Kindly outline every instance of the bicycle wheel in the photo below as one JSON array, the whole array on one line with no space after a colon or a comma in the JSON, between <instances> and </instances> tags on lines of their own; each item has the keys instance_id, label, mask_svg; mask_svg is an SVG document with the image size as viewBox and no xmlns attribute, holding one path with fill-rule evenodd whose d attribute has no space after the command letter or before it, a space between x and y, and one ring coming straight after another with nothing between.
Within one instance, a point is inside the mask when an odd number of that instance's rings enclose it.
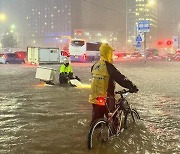
<instances>
[{"instance_id":1,"label":"bicycle wheel","mask_svg":"<svg viewBox=\"0 0 180 154\"><path fill-rule=\"evenodd\" d=\"M131 125L135 123L139 120L140 120L140 117L138 112L134 109L129 109L125 114L124 123L124 127L125 129Z\"/></svg>"},{"instance_id":2,"label":"bicycle wheel","mask_svg":"<svg viewBox=\"0 0 180 154\"><path fill-rule=\"evenodd\" d=\"M109 139L111 132L112 132L110 127L108 126L108 122L104 119L99 119L93 123L90 127L88 135L88 149L94 148L96 145L96 147L103 143L104 142L105 142Z\"/></svg>"}]
</instances>

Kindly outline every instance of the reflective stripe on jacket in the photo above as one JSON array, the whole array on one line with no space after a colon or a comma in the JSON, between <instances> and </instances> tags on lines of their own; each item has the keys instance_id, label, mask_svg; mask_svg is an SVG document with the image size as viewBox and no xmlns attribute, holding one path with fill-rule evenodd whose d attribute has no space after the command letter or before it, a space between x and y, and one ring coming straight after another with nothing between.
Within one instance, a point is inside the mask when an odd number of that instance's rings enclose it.
<instances>
[{"instance_id":1,"label":"reflective stripe on jacket","mask_svg":"<svg viewBox=\"0 0 180 154\"><path fill-rule=\"evenodd\" d=\"M89 97L89 102L96 104L97 104L97 102L96 98L99 97L110 97L110 96L114 97L115 83L116 82L121 86L125 88L130 89L134 86L134 84L116 69L113 64L103 60L99 60L93 67L92 65L92 72L93 76L91 88L91 93Z\"/></svg>"}]
</instances>

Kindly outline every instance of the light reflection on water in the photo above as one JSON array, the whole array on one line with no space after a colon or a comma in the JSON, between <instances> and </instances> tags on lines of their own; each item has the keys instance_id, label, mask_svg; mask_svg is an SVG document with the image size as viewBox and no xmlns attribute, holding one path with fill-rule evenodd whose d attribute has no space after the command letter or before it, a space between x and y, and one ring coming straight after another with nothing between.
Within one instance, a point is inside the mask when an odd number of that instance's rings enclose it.
<instances>
[{"instance_id":1,"label":"light reflection on water","mask_svg":"<svg viewBox=\"0 0 180 154\"><path fill-rule=\"evenodd\" d=\"M90 120L91 110L91 106L86 102L85 97L80 100L79 97L74 97L72 96L85 95L89 93L83 91L79 92L75 89L65 89L70 92L73 95L69 95L69 100L67 103L65 95L58 96L56 92L50 92L46 89L43 93L46 95L39 95L43 92L39 89L36 89L32 95L26 94L22 98L22 94L14 97L13 93L9 99L7 96L1 96L1 104L0 111L1 109L0 119L1 135L0 139L1 147L0 153L8 153L10 152L15 153L19 152L42 153L61 153L114 153L169 153L179 153L179 122L177 112L179 110L177 102L159 95L152 95L149 98L148 94L140 94L138 96L133 96L129 98L132 102L133 106L137 108L141 116L142 121L126 130L117 137L105 144L103 144L95 149L88 151L86 146L87 140L87 134ZM57 89L61 92L65 90L63 89ZM147 102L152 102L149 104L145 103ZM139 102L140 100L144 101Z\"/></svg>"},{"instance_id":2,"label":"light reflection on water","mask_svg":"<svg viewBox=\"0 0 180 154\"><path fill-rule=\"evenodd\" d=\"M124 132L117 137L107 143L102 145L91 151L87 150L87 135L91 117L91 105L87 102L90 89L84 88L60 87L59 85L51 86L42 86L42 84L34 78L36 68L21 68L21 66L13 65L6 66L6 69L14 70L8 74L8 71L0 76L1 80L0 80L8 84L1 84L3 90L0 93L0 153L13 153L21 154L19 153L67 154L112 154L116 153L121 154L127 153L128 154L152 154L150 153L159 154L176 154L180 153L180 130L179 132L180 124L180 108L177 82L171 89L171 84L166 84L169 79L168 77L166 81L164 77L169 72L174 75L170 76L171 81L175 81L173 77L179 78L179 64L174 72L172 67L164 69L160 68L144 67L140 69L133 67L124 67L120 64L121 71L131 77L133 81L137 82L142 90L138 93L133 95L129 98L133 105L139 112L142 119L141 122L124 131ZM87 66L83 68L84 73L77 67L75 71L81 73L81 77L88 83L88 76L87 72L90 72L90 67ZM166 93L173 92L175 97L167 97L163 92L167 89ZM160 80L157 86L157 82L154 82L154 76L159 80ZM138 74L144 74L140 78ZM162 72L156 75L155 72ZM15 72L19 72L18 73L14 75ZM162 85L166 88L165 90Z\"/></svg>"}]
</instances>

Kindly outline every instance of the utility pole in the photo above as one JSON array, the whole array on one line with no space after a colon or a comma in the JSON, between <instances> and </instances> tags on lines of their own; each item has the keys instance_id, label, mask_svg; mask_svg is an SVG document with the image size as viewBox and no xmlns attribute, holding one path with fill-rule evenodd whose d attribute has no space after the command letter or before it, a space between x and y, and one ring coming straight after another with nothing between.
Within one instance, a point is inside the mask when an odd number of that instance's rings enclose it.
<instances>
[{"instance_id":1,"label":"utility pole","mask_svg":"<svg viewBox=\"0 0 180 154\"><path fill-rule=\"evenodd\" d=\"M178 49L180 49L180 24L179 22L178 29Z\"/></svg>"},{"instance_id":2,"label":"utility pole","mask_svg":"<svg viewBox=\"0 0 180 154\"><path fill-rule=\"evenodd\" d=\"M147 59L146 50L146 32L144 32L144 55L145 59L144 63L146 63Z\"/></svg>"}]
</instances>

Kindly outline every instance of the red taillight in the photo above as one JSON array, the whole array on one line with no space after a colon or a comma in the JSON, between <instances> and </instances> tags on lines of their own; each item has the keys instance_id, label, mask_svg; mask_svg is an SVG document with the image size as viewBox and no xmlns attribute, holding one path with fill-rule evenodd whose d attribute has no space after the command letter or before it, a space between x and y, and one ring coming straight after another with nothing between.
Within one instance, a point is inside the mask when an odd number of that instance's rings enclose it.
<instances>
[{"instance_id":1,"label":"red taillight","mask_svg":"<svg viewBox=\"0 0 180 154\"><path fill-rule=\"evenodd\" d=\"M24 58L23 54L17 54L17 57L21 59Z\"/></svg>"},{"instance_id":2,"label":"red taillight","mask_svg":"<svg viewBox=\"0 0 180 154\"><path fill-rule=\"evenodd\" d=\"M84 61L85 60L86 60L87 57L85 53L83 56Z\"/></svg>"},{"instance_id":3,"label":"red taillight","mask_svg":"<svg viewBox=\"0 0 180 154\"><path fill-rule=\"evenodd\" d=\"M97 100L97 104L100 105L105 105L106 99L106 97L97 97L96 100Z\"/></svg>"}]
</instances>

